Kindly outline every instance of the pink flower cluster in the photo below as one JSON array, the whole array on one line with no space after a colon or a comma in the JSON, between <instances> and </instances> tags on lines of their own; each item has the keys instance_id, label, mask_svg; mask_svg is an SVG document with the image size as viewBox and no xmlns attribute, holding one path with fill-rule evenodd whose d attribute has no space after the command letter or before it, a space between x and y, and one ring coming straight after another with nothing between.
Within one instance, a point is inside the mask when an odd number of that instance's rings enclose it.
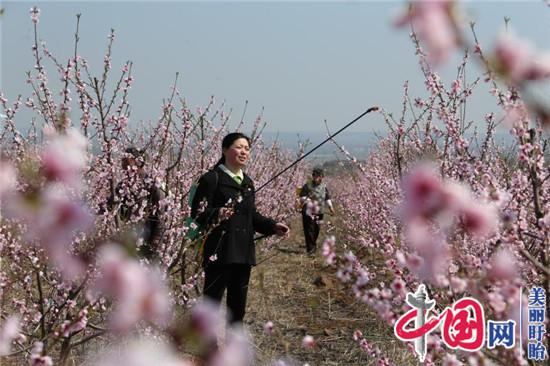
<instances>
[{"instance_id":1,"label":"pink flower cluster","mask_svg":"<svg viewBox=\"0 0 550 366\"><path fill-rule=\"evenodd\" d=\"M473 197L465 186L452 182L443 182L440 178L435 167L427 164L420 164L411 170L403 182L404 201L403 206L403 215L405 222L413 224L411 235L413 241L425 239L428 228L422 227L430 220L437 220L441 224L447 227L449 218L455 217L459 219L461 228L466 232L476 238L484 239L494 234L498 228L498 216L495 207L489 203L483 204Z\"/></svg>"},{"instance_id":2,"label":"pink flower cluster","mask_svg":"<svg viewBox=\"0 0 550 366\"><path fill-rule=\"evenodd\" d=\"M192 362L183 359L172 349L167 345L154 339L135 339L128 343L112 349L105 349L101 355L96 355L93 363L89 363L95 366L149 366L153 365L162 366L194 366Z\"/></svg>"},{"instance_id":3,"label":"pink flower cluster","mask_svg":"<svg viewBox=\"0 0 550 366\"><path fill-rule=\"evenodd\" d=\"M52 130L48 132L51 140L40 156L40 168L46 181L40 181L41 176L32 176L19 183L25 189L15 192L13 183L15 170L10 164L2 163L0 170L4 180L8 183L3 191L6 214L9 218L20 221L26 225L25 235L29 241L37 243L46 250L50 259L65 276L72 279L82 274L84 270L83 263L71 254L73 237L78 233L85 232L92 225L92 218L88 209L79 196L82 189L80 175L84 165L86 154L85 148L87 144L81 135L75 130L69 129L66 134L59 134ZM31 155L26 159L33 160Z\"/></svg>"},{"instance_id":4,"label":"pink flower cluster","mask_svg":"<svg viewBox=\"0 0 550 366\"><path fill-rule=\"evenodd\" d=\"M501 32L493 51L492 60L497 71L517 86L525 81L532 81L550 78L550 53L540 54L537 53L534 46L528 41L517 37L512 31Z\"/></svg>"},{"instance_id":5,"label":"pink flower cluster","mask_svg":"<svg viewBox=\"0 0 550 366\"><path fill-rule=\"evenodd\" d=\"M66 320L61 327L61 332L63 337L67 337L83 330L86 328L88 321L87 314L88 316L88 309L82 309L79 313L77 318L73 321Z\"/></svg>"},{"instance_id":6,"label":"pink flower cluster","mask_svg":"<svg viewBox=\"0 0 550 366\"><path fill-rule=\"evenodd\" d=\"M449 253L446 236L453 233L454 223L458 220L458 228L478 240L484 240L495 234L498 229L498 217L496 207L489 203L482 204L475 200L464 186L453 182L445 182L441 180L434 166L422 164L413 168L403 181L404 200L402 209L407 242L413 252L404 259L406 265L422 279L441 284L448 267ZM437 223L437 227L432 226Z\"/></svg>"},{"instance_id":7,"label":"pink flower cluster","mask_svg":"<svg viewBox=\"0 0 550 366\"><path fill-rule=\"evenodd\" d=\"M411 1L408 11L399 17L394 23L398 26L403 26L411 24L413 29L426 44L429 51L429 57L432 63L440 63L448 59L451 52L455 50L460 43L460 35L458 31L459 23L457 20L458 12L456 3L452 0L442 0L422 1Z\"/></svg>"},{"instance_id":8,"label":"pink flower cluster","mask_svg":"<svg viewBox=\"0 0 550 366\"><path fill-rule=\"evenodd\" d=\"M0 327L0 356L8 354L10 350L12 341L13 341L19 336L20 332L20 319L16 316L12 316L7 318L4 323Z\"/></svg>"},{"instance_id":9,"label":"pink flower cluster","mask_svg":"<svg viewBox=\"0 0 550 366\"><path fill-rule=\"evenodd\" d=\"M16 352L31 348L36 341L43 341L43 347L36 347L32 357L34 363L51 364L52 359L68 359L75 350L72 345L96 342L99 336L114 331L122 339L134 330L167 334L173 327L172 305L188 306L196 301L203 276L200 266L189 265L190 254L195 248L181 224L189 216L188 193L192 184L219 159L221 140L226 132L244 129L245 118L239 126L228 128L230 115L212 99L195 114L186 104L175 83L171 86L170 97L162 104L162 115L151 127L139 126L130 118L128 93L133 82L131 61L119 69L121 73L118 84L110 85L113 59L111 53L115 34L111 32L100 75L94 75L87 61L77 54L62 62L54 56L43 41L32 44L34 67L26 80L32 93L28 98L18 97L12 104L0 92L0 105L4 111L5 130L0 136L3 149L0 159L0 192L2 221L0 225L0 256L7 265L0 268L0 282L5 298L12 298L0 311L0 317L5 320L13 313L19 314L21 331L14 343L6 337L1 340L2 349L11 346ZM262 140L263 121L260 113L254 120L250 135L254 137L253 152L247 174L260 184L292 162L295 154L283 150L277 143L269 145ZM258 209L282 220L293 214L294 192L287 187L304 182L304 173L300 165L256 196ZM221 350L209 360L220 364L247 364L250 354L240 349L247 344L241 336L227 336L226 343L227 355ZM21 108L29 108L38 121L43 121L45 144L33 129L26 135L17 130L15 119ZM143 169L123 169L121 162L129 143L143 149ZM154 217L160 224L159 234L152 244L146 242L148 220ZM151 259L138 260L144 244L152 249L158 269L147 266ZM40 11L33 7L31 16L36 36ZM157 205L152 205L150 186L158 189L160 200ZM52 91L48 80L61 80L61 91ZM197 140L191 131L200 121L202 138ZM58 74L57 78L47 77L51 65ZM141 361L134 359L116 364L130 364ZM174 364L186 364L178 356ZM59 342L63 342L64 347L52 347Z\"/></svg>"},{"instance_id":10,"label":"pink flower cluster","mask_svg":"<svg viewBox=\"0 0 550 366\"><path fill-rule=\"evenodd\" d=\"M44 348L44 344L41 342L35 342L32 348L30 355L30 366L53 366L53 361L51 357L43 354Z\"/></svg>"},{"instance_id":11,"label":"pink flower cluster","mask_svg":"<svg viewBox=\"0 0 550 366\"><path fill-rule=\"evenodd\" d=\"M529 109L533 105L523 101L515 85L501 91L488 72L486 81L493 84L492 94L497 98L498 105L511 117L516 112L510 133L518 148L510 149L495 139L495 127L502 119L494 112L485 113L484 134L473 133L463 112L477 82L467 83L464 72L469 57L463 57L458 76L449 84L435 73L413 34L412 39L416 44L428 96L419 98L410 97L406 83L402 115L397 119L385 110L381 111L390 129L387 138L381 140L366 162L360 163L345 154L354 171L348 178L356 183L352 186L341 185L342 177L332 183L347 228L331 228L341 235L337 252L333 245L326 245L326 257L336 266L335 273L350 283L350 291L364 294L360 297L383 320L392 326L397 316L404 313L404 295L420 283L428 281L432 297L440 304L450 303L467 294L482 301L487 318L498 320L513 319L519 323L520 288L543 282L547 274L538 258L544 258L543 243L549 235L547 210L543 203L549 200L547 163L543 151L544 131L530 124ZM466 359L461 355L455 358L442 344L440 337L429 337L427 364L455 364ZM520 361L522 356L495 348L490 355L474 354L466 358L470 364L481 364L491 359ZM369 279L361 293L357 291L354 266L350 272L350 249L354 254L355 260L368 268ZM382 363L387 362L381 354L372 355ZM417 163L426 159L432 160L432 164Z\"/></svg>"},{"instance_id":12,"label":"pink flower cluster","mask_svg":"<svg viewBox=\"0 0 550 366\"><path fill-rule=\"evenodd\" d=\"M322 254L327 264L331 265L335 264L336 257L335 246L335 237L333 236L329 236L324 240L322 250Z\"/></svg>"},{"instance_id":13,"label":"pink flower cluster","mask_svg":"<svg viewBox=\"0 0 550 366\"><path fill-rule=\"evenodd\" d=\"M147 268L125 254L122 247L115 244L105 244L98 253L98 278L93 286L92 294L102 294L116 298L116 306L110 317L110 325L113 330L121 332L127 331L134 327L141 319L161 327L167 326L172 317L170 301L161 276L159 272L152 269Z\"/></svg>"},{"instance_id":14,"label":"pink flower cluster","mask_svg":"<svg viewBox=\"0 0 550 366\"><path fill-rule=\"evenodd\" d=\"M353 340L356 341L363 350L365 352L370 356L377 360L377 366L395 366L387 357L382 356L382 351L377 347L368 342L365 338L360 330L356 330L353 335Z\"/></svg>"},{"instance_id":15,"label":"pink flower cluster","mask_svg":"<svg viewBox=\"0 0 550 366\"><path fill-rule=\"evenodd\" d=\"M30 8L29 12L31 17L31 19L34 24L37 24L39 21L40 9L35 6L31 8Z\"/></svg>"}]
</instances>

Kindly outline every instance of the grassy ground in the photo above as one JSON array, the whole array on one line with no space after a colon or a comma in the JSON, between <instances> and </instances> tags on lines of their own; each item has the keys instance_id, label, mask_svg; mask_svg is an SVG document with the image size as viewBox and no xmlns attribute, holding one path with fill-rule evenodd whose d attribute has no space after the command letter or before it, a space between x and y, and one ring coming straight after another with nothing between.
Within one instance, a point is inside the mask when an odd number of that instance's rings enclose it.
<instances>
[{"instance_id":1,"label":"grassy ground","mask_svg":"<svg viewBox=\"0 0 550 366\"><path fill-rule=\"evenodd\" d=\"M318 244L318 250L314 257L306 256L300 222L294 222L291 237L278 245L276 250L263 258L275 255L253 269L249 292L247 312L245 323L252 334L258 365L268 365L278 359L294 360L297 364L322 365L370 365L376 363L352 340L353 332L358 329L362 331L366 339L375 344L387 355L391 357L399 364L410 364L412 360L404 345L396 339L391 328L381 321L376 316L366 305L355 300L352 292L337 279L332 268L326 266L321 255L322 234ZM302 338L307 334L313 336L316 342L315 348L308 350L301 347ZM270 336L266 335L263 328L267 321L274 322L274 334Z\"/></svg>"}]
</instances>

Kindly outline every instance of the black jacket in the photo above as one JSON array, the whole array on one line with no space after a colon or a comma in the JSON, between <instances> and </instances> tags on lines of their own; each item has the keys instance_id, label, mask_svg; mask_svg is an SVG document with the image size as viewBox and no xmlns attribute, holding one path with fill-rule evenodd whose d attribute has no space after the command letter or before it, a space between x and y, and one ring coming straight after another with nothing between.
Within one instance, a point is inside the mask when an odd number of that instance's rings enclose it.
<instances>
[{"instance_id":1,"label":"black jacket","mask_svg":"<svg viewBox=\"0 0 550 366\"><path fill-rule=\"evenodd\" d=\"M275 234L276 221L263 216L256 210L253 181L245 174L241 186L218 167L202 175L199 181L197 190L193 199L191 216L200 224L204 231L208 230L217 219L219 209L225 206L230 198L235 203L240 195L243 201L234 205L235 213L229 218L213 229L206 239L203 252L203 265L208 265L210 256L217 255L216 264L230 264L234 263L256 265L254 238L254 233L258 232L267 235ZM199 205L204 199L207 203L206 209L199 213Z\"/></svg>"}]
</instances>

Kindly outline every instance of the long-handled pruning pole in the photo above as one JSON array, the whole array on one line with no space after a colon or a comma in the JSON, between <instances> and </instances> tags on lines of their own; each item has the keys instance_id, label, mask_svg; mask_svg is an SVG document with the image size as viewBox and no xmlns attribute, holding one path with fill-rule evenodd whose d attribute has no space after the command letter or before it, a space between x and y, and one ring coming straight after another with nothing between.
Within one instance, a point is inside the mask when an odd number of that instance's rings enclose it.
<instances>
[{"instance_id":1,"label":"long-handled pruning pole","mask_svg":"<svg viewBox=\"0 0 550 366\"><path fill-rule=\"evenodd\" d=\"M330 135L323 141L306 153L300 157L287 167L275 175L257 189L254 192L254 194L258 192L276 179L311 154L323 145L332 139L337 135L358 121L370 112L377 111L380 107L373 106L358 116L339 130L334 133ZM254 240L258 240L263 238L268 235L263 235L255 238Z\"/></svg>"},{"instance_id":2,"label":"long-handled pruning pole","mask_svg":"<svg viewBox=\"0 0 550 366\"><path fill-rule=\"evenodd\" d=\"M333 134L328 136L325 140L320 143L309 151L296 160L294 162L271 178L265 183L257 189L256 188L255 193L258 192L277 178L293 167L297 164L315 151L323 145L332 139L337 135L355 123L369 113L375 111L376 111L380 108L376 106L373 106L365 111L339 130Z\"/></svg>"}]
</instances>

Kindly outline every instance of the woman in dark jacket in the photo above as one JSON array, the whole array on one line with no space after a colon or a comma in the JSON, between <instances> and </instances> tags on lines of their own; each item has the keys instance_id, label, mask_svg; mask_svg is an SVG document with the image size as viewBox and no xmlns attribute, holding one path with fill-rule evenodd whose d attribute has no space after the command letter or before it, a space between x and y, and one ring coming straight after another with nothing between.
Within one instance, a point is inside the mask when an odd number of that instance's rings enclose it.
<instances>
[{"instance_id":1,"label":"woman in dark jacket","mask_svg":"<svg viewBox=\"0 0 550 366\"><path fill-rule=\"evenodd\" d=\"M213 169L201 176L192 204L192 215L207 235L203 251L203 266L205 271L204 296L218 302L222 299L224 291L227 287L227 303L230 323L242 322L245 312L248 285L252 266L256 264L254 238L255 231L267 235L285 236L290 229L283 223L278 223L261 215L256 209L253 180L242 172L249 158L250 148L250 139L242 133L229 133L222 141L223 156Z\"/></svg>"}]
</instances>

